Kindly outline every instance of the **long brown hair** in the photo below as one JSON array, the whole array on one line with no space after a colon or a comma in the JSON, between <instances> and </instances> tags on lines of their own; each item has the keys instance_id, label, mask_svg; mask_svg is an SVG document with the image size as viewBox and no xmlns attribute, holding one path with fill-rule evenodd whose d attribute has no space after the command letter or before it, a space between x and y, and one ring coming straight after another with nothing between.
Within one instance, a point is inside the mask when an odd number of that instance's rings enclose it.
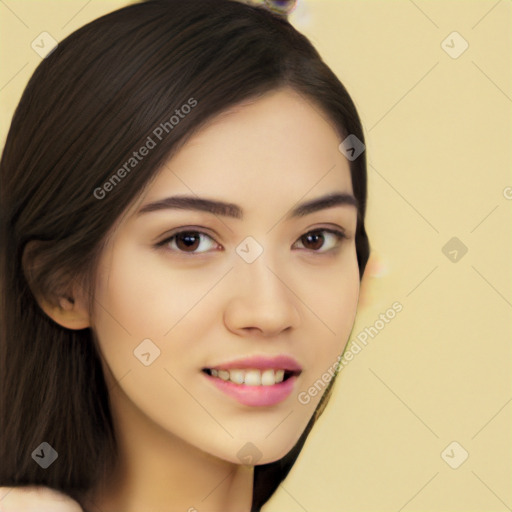
<instances>
[{"instance_id":1,"label":"long brown hair","mask_svg":"<svg viewBox=\"0 0 512 512\"><path fill-rule=\"evenodd\" d=\"M13 117L0 164L1 307L0 342L0 486L43 485L62 491L83 503L84 495L107 477L116 463L117 451L107 391L96 342L90 329L73 331L61 327L44 314L34 297L40 294L55 303L73 281L79 281L94 301L92 282L105 238L116 220L155 176L162 164L206 122L233 105L287 85L314 102L330 118L339 131L340 141L351 133L364 143L364 136L356 108L347 91L307 39L284 18L265 9L230 0L151 0L130 5L90 22L60 42L55 50L40 63L27 85ZM298 443L282 460L255 467L253 512L259 510L285 478L297 458L314 423L328 400L334 378ZM367 192L365 152L350 163L353 190L359 204L355 247L361 278L369 256L369 244L364 224ZM168 129L154 149L117 183L112 177L147 140L148 136L192 98L198 103L172 129ZM47 442L58 451L59 462L43 470L30 456L42 442ZM110 180L108 195L97 192ZM30 253L24 249L37 240Z\"/></svg>"}]
</instances>

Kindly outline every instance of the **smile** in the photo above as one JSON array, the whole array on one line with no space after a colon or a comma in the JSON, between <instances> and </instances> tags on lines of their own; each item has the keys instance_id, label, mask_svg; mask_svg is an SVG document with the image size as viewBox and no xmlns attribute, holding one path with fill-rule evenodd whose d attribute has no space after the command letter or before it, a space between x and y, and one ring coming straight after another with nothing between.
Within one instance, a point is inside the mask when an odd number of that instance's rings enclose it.
<instances>
[{"instance_id":1,"label":"smile","mask_svg":"<svg viewBox=\"0 0 512 512\"><path fill-rule=\"evenodd\" d=\"M236 384L248 386L271 386L280 383L294 375L300 373L281 369L267 369L263 370L255 369L212 369L204 369L206 373L213 377L232 382Z\"/></svg>"},{"instance_id":2,"label":"smile","mask_svg":"<svg viewBox=\"0 0 512 512\"><path fill-rule=\"evenodd\" d=\"M220 391L241 403L250 406L268 406L277 404L285 400L292 392L302 369L296 361L286 356L269 357L262 356L236 360L228 363L223 363L216 366L202 369L203 375Z\"/></svg>"}]
</instances>

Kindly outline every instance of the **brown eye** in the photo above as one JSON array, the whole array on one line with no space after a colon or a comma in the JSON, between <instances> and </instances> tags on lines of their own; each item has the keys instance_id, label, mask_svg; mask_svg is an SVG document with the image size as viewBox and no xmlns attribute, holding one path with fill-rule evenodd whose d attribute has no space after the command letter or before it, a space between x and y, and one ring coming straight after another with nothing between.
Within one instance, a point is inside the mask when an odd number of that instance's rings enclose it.
<instances>
[{"instance_id":1,"label":"brown eye","mask_svg":"<svg viewBox=\"0 0 512 512\"><path fill-rule=\"evenodd\" d=\"M321 248L324 242L324 237L318 232L312 232L302 236L301 238L303 245L307 248L315 251Z\"/></svg>"},{"instance_id":2,"label":"brown eye","mask_svg":"<svg viewBox=\"0 0 512 512\"><path fill-rule=\"evenodd\" d=\"M200 236L195 232L183 232L176 235L175 236L176 241L176 245L180 251L186 251L186 252L190 251L192 252L196 250L200 242Z\"/></svg>"},{"instance_id":3,"label":"brown eye","mask_svg":"<svg viewBox=\"0 0 512 512\"><path fill-rule=\"evenodd\" d=\"M156 245L164 248L171 252L184 254L197 255L205 253L215 248L217 244L215 242L208 234L199 231L187 230L182 230L172 235ZM198 250L200 247L205 250Z\"/></svg>"},{"instance_id":4,"label":"brown eye","mask_svg":"<svg viewBox=\"0 0 512 512\"><path fill-rule=\"evenodd\" d=\"M322 254L329 252L337 247L343 239L347 238L343 231L327 229L318 229L304 234L299 240L306 250ZM323 247L328 239L327 248ZM330 238L335 240L333 242L329 243ZM323 248L325 250L319 250Z\"/></svg>"}]
</instances>

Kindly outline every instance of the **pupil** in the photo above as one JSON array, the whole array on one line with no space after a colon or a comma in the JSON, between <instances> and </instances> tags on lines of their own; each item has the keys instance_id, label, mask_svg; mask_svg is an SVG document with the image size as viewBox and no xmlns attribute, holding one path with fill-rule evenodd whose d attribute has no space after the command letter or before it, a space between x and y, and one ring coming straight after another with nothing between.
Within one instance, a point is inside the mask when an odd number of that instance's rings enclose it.
<instances>
[{"instance_id":1,"label":"pupil","mask_svg":"<svg viewBox=\"0 0 512 512\"><path fill-rule=\"evenodd\" d=\"M195 249L194 244L196 244L196 246L199 239L200 238L196 235L187 233L187 234L178 235L177 244L179 246L178 242L180 241L184 242L186 248L190 248Z\"/></svg>"},{"instance_id":2,"label":"pupil","mask_svg":"<svg viewBox=\"0 0 512 512\"><path fill-rule=\"evenodd\" d=\"M313 246L313 249L317 249L321 248L323 241L323 236L318 234L308 234L310 235L305 235L305 238L308 239L312 239L316 240L316 245L313 241L314 248Z\"/></svg>"}]
</instances>

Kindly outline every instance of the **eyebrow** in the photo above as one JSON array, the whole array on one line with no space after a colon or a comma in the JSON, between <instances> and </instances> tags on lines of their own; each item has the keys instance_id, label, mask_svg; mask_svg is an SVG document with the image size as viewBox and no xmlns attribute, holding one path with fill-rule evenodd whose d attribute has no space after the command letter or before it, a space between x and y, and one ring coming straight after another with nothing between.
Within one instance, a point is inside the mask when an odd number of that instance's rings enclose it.
<instances>
[{"instance_id":1,"label":"eyebrow","mask_svg":"<svg viewBox=\"0 0 512 512\"><path fill-rule=\"evenodd\" d=\"M229 217L239 219L243 219L243 211L241 207L235 204L221 201L202 198L191 196L172 196L144 205L137 213L136 215L169 209L178 209L202 211L216 215ZM332 193L321 197L302 203L295 207L287 214L286 219L299 218L321 210L338 206L352 206L358 209L358 201L352 194L346 193Z\"/></svg>"}]
</instances>

